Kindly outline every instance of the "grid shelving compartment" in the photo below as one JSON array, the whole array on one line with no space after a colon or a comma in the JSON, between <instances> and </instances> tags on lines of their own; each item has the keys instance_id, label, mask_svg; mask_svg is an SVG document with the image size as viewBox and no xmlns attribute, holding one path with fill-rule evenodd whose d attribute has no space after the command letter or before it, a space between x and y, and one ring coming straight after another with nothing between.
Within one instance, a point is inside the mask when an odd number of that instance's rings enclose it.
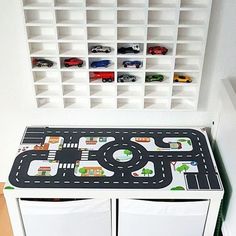
<instances>
[{"instance_id":1,"label":"grid shelving compartment","mask_svg":"<svg viewBox=\"0 0 236 236\"><path fill-rule=\"evenodd\" d=\"M89 109L146 110L161 111L166 110L180 111L197 109L209 20L212 0L101 0L21 0L25 22L25 33L28 45L33 87L35 91L35 100L38 108ZM164 55L160 52L151 54L149 48L159 46L168 48L168 52ZM77 64L65 65L64 60L71 58L77 58L83 61L82 67ZM45 65L38 66L37 59L46 59L54 62L50 68ZM94 65L94 61L109 60L110 64L105 67ZM175 75L182 77L191 78L190 82L173 81ZM109 50L94 52L90 50L99 45ZM134 76L135 80L127 79L127 75ZM126 81L121 82L120 76L124 76ZM163 81L158 80L159 75L164 77ZM142 63L136 67L136 63Z\"/></svg>"}]
</instances>

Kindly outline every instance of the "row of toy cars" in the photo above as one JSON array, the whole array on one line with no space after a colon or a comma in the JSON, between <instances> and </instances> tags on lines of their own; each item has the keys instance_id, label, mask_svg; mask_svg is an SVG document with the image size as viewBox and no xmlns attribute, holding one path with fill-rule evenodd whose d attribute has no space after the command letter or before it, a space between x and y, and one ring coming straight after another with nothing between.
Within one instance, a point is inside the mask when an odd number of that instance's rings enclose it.
<instances>
[{"instance_id":1,"label":"row of toy cars","mask_svg":"<svg viewBox=\"0 0 236 236\"><path fill-rule=\"evenodd\" d=\"M93 72L91 75L91 79L94 80L101 79L103 83L104 82L113 82L115 77L114 74L114 72ZM117 76L117 82L121 83L126 82L135 82L137 81L137 77L135 75L127 74L129 73L124 73ZM151 75L146 75L145 80L145 82L160 82L164 81L165 78L164 75L160 74L153 74ZM190 83L192 82L192 78L190 76L180 75L175 74L174 77L173 81L175 82Z\"/></svg>"}]
</instances>

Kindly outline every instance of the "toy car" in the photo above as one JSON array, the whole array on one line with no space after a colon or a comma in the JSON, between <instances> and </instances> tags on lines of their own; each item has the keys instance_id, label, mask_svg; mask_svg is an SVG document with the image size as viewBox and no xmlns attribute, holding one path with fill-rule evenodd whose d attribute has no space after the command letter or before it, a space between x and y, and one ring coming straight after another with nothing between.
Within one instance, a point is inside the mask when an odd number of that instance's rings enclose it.
<instances>
[{"instance_id":1,"label":"toy car","mask_svg":"<svg viewBox=\"0 0 236 236\"><path fill-rule=\"evenodd\" d=\"M91 76L91 79L95 79L94 80L98 79L102 79L102 82L113 82L114 80L114 72L93 72Z\"/></svg>"},{"instance_id":2,"label":"toy car","mask_svg":"<svg viewBox=\"0 0 236 236\"><path fill-rule=\"evenodd\" d=\"M180 75L174 75L174 82L190 83L192 82L192 78L190 76Z\"/></svg>"},{"instance_id":3,"label":"toy car","mask_svg":"<svg viewBox=\"0 0 236 236\"><path fill-rule=\"evenodd\" d=\"M91 49L91 52L94 53L102 53L100 52L105 53L110 53L111 51L111 47L99 45L95 45L97 46L93 46Z\"/></svg>"},{"instance_id":4,"label":"toy car","mask_svg":"<svg viewBox=\"0 0 236 236\"><path fill-rule=\"evenodd\" d=\"M82 67L83 63L83 61L81 59L77 58L67 58L69 59L65 59L64 62L64 66L67 67L75 66Z\"/></svg>"},{"instance_id":5,"label":"toy car","mask_svg":"<svg viewBox=\"0 0 236 236\"><path fill-rule=\"evenodd\" d=\"M160 74L157 74L153 75L147 75L145 79L146 82L152 82L157 81L162 82L164 80L164 76Z\"/></svg>"},{"instance_id":6,"label":"toy car","mask_svg":"<svg viewBox=\"0 0 236 236\"><path fill-rule=\"evenodd\" d=\"M138 53L140 52L140 48L139 44L133 44L132 46L128 47L124 47L118 48L118 53L122 54L131 53Z\"/></svg>"},{"instance_id":7,"label":"toy car","mask_svg":"<svg viewBox=\"0 0 236 236\"><path fill-rule=\"evenodd\" d=\"M103 67L107 67L111 64L110 60L100 60L98 61L94 61L91 63L91 67L94 68Z\"/></svg>"},{"instance_id":8,"label":"toy car","mask_svg":"<svg viewBox=\"0 0 236 236\"><path fill-rule=\"evenodd\" d=\"M54 64L54 62L50 60L41 58L34 58L32 63L33 63L34 66L41 67L43 66L48 67L52 67Z\"/></svg>"},{"instance_id":9,"label":"toy car","mask_svg":"<svg viewBox=\"0 0 236 236\"><path fill-rule=\"evenodd\" d=\"M169 50L165 47L157 46L153 46L155 47L149 47L148 49L148 53L154 55L165 55L168 51Z\"/></svg>"},{"instance_id":10,"label":"toy car","mask_svg":"<svg viewBox=\"0 0 236 236\"><path fill-rule=\"evenodd\" d=\"M117 81L120 82L135 82L136 80L136 76L127 74L123 74L123 75L118 76Z\"/></svg>"},{"instance_id":11,"label":"toy car","mask_svg":"<svg viewBox=\"0 0 236 236\"><path fill-rule=\"evenodd\" d=\"M123 61L123 63L122 63L125 68L129 67L133 67L140 68L142 66L142 62L140 61L136 61L138 60L134 61Z\"/></svg>"}]
</instances>

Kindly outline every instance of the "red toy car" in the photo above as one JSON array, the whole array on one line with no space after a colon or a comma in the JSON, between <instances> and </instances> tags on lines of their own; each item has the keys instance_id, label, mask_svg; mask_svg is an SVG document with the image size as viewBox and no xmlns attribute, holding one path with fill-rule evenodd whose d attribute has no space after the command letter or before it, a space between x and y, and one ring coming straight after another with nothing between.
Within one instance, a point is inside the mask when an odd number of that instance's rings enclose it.
<instances>
[{"instance_id":1,"label":"red toy car","mask_svg":"<svg viewBox=\"0 0 236 236\"><path fill-rule=\"evenodd\" d=\"M64 66L66 67L75 66L82 67L83 63L83 61L81 59L77 58L67 58L69 59L65 59L64 62Z\"/></svg>"},{"instance_id":2,"label":"red toy car","mask_svg":"<svg viewBox=\"0 0 236 236\"><path fill-rule=\"evenodd\" d=\"M148 53L154 55L165 55L168 51L169 50L165 47L157 46L153 46L155 47L149 47L148 49Z\"/></svg>"},{"instance_id":3,"label":"red toy car","mask_svg":"<svg viewBox=\"0 0 236 236\"><path fill-rule=\"evenodd\" d=\"M91 79L95 80L98 79L102 79L102 82L113 82L114 80L114 72L93 72L91 76Z\"/></svg>"}]
</instances>

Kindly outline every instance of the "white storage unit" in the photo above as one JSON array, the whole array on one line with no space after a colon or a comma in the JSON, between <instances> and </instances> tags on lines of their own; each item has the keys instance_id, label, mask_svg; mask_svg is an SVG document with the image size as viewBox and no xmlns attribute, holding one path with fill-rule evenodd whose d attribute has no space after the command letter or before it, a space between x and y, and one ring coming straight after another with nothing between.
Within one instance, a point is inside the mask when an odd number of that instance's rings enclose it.
<instances>
[{"instance_id":1,"label":"white storage unit","mask_svg":"<svg viewBox=\"0 0 236 236\"><path fill-rule=\"evenodd\" d=\"M119 202L119 206L118 235L125 236L133 235L140 236L145 235L186 236L192 235L193 236L199 236L204 234L204 228L206 220L209 203L209 200L201 201L185 201L179 202L142 200L127 199L120 199Z\"/></svg>"},{"instance_id":2,"label":"white storage unit","mask_svg":"<svg viewBox=\"0 0 236 236\"><path fill-rule=\"evenodd\" d=\"M29 46L30 62L35 58L44 58L54 61L54 66L50 68L40 68L32 66L33 82L37 107L44 108L127 109L166 110L193 110L197 109L203 62L206 43L211 6L211 0L148 0L134 1L114 0L110 1L106 0L23 0L23 5L27 37ZM91 81L91 74L95 71L113 71L116 79L110 84L104 84L99 80ZM128 46L138 42L142 51L137 54L118 54L116 49L122 46ZM81 68L75 67L65 68L63 64L64 58L77 57L83 60L84 64ZM169 50L167 55L151 55L147 53L148 47L157 45L166 46ZM107 69L94 69L89 66L93 60L109 59L112 63ZM126 73L137 76L137 81L120 85L117 81L117 76ZM133 68L123 68L122 61L133 59L142 61L143 66L139 69ZM173 82L174 73L181 75L192 76L193 82L185 84ZM90 48L95 45L108 46L112 48L112 53L91 53ZM158 74L164 74L164 82L145 82L145 75ZM64 92L70 84L70 91L78 91L69 95ZM121 90L128 91L120 98ZM140 87L133 96L133 90L137 89L136 85ZM151 84L152 92L148 92ZM110 88L113 93L107 93Z\"/></svg>"},{"instance_id":3,"label":"white storage unit","mask_svg":"<svg viewBox=\"0 0 236 236\"><path fill-rule=\"evenodd\" d=\"M52 201L35 201L19 200L19 203L24 224L25 231L26 235L33 236L40 236L42 235L47 236L58 235L56 236L75 235L84 235L91 236L95 235L100 236L111 236L111 200L89 199L83 199L83 200L54 202Z\"/></svg>"}]
</instances>

